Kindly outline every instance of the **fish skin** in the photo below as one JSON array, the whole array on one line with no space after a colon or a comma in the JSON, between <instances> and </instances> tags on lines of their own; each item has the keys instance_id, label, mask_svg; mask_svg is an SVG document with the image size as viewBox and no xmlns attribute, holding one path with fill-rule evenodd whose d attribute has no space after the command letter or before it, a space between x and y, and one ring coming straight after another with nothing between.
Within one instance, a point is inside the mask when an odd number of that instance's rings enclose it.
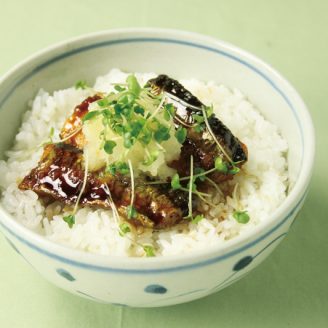
<instances>
[{"instance_id":1,"label":"fish skin","mask_svg":"<svg viewBox=\"0 0 328 328\"><path fill-rule=\"evenodd\" d=\"M156 94L164 92L174 96L173 101L176 105L177 110L176 114L180 118L175 120L176 127L182 125L181 120L186 124L187 132L187 137L182 147L180 158L169 165L176 169L181 176L188 176L190 173L190 158L193 154L194 166L208 170L214 167L215 159L219 156L224 159L224 155L206 129L200 132L196 132L192 127L196 122L193 118L193 114L203 116L202 109L205 105L196 97L192 93L186 89L177 81L164 74L162 74L147 82ZM247 147L236 137L232 133L213 113L207 120L214 134L218 141L223 147L225 151L231 158L234 164L240 168L248 160L248 154ZM217 183L232 179L232 175L219 172L215 172L210 175L211 179ZM180 105L176 99L180 99L185 105ZM227 163L230 165L233 163Z\"/></svg>"}]
</instances>

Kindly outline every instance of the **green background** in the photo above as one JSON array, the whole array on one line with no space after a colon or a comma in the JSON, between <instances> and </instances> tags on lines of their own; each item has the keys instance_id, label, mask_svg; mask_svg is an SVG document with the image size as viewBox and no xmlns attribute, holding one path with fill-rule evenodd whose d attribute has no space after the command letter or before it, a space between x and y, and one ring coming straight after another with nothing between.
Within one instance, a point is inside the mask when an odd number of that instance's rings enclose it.
<instances>
[{"instance_id":1,"label":"green background","mask_svg":"<svg viewBox=\"0 0 328 328\"><path fill-rule=\"evenodd\" d=\"M171 0L105 1L51 0L24 1L0 0L0 74L4 73L17 62L36 51L58 41L92 31L121 27L167 27L195 31L213 36L232 43L253 53L269 63L287 77L300 93L308 106L315 124L317 140L317 151L315 168L309 196L288 237L266 261L245 278L219 293L191 303L171 307L150 309L134 309L98 304L73 296L49 284L12 251L0 235L0 328L45 327L78 328L91 327L222 327L328 327L328 210L327 173L328 161L326 129L328 118L327 106L328 88L328 1L310 0L261 1L251 0L231 0L227 1L203 0L177 1Z\"/></svg>"}]
</instances>

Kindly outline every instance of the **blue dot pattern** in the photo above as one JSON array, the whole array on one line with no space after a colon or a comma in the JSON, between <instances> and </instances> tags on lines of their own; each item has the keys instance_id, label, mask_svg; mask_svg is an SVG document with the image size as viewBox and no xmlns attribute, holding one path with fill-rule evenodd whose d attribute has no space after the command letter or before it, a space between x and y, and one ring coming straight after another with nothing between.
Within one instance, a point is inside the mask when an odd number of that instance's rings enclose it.
<instances>
[{"instance_id":1,"label":"blue dot pattern","mask_svg":"<svg viewBox=\"0 0 328 328\"><path fill-rule=\"evenodd\" d=\"M76 280L69 272L63 269L60 268L56 270L57 273L64 278L69 281L71 281L71 282Z\"/></svg>"},{"instance_id":2,"label":"blue dot pattern","mask_svg":"<svg viewBox=\"0 0 328 328\"><path fill-rule=\"evenodd\" d=\"M159 294L165 294L167 291L167 289L163 286L155 284L153 285L148 285L147 288L146 286L144 290L146 293Z\"/></svg>"},{"instance_id":3,"label":"blue dot pattern","mask_svg":"<svg viewBox=\"0 0 328 328\"><path fill-rule=\"evenodd\" d=\"M239 271L243 269L247 266L253 261L253 257L251 256L247 256L243 258L236 263L233 268L234 271Z\"/></svg>"}]
</instances>

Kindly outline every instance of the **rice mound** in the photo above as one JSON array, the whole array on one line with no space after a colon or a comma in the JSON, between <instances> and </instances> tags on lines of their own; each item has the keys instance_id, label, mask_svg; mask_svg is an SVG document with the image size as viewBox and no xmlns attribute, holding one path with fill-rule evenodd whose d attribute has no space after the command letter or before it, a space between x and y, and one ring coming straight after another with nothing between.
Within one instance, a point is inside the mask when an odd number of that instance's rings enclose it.
<instances>
[{"instance_id":1,"label":"rice mound","mask_svg":"<svg viewBox=\"0 0 328 328\"><path fill-rule=\"evenodd\" d=\"M63 207L58 201L44 207L34 191L20 191L16 184L39 162L43 149L39 146L48 138L50 126L58 134L65 120L71 113L74 107L93 93L89 88L85 90L72 88L56 91L52 95L41 89L29 105L30 109L23 115L23 122L16 137L13 148L7 152L8 161L0 161L0 185L2 192L1 204L16 220L28 228L44 236L51 241L87 252L116 256L146 256L142 245L149 244L155 248L156 256L165 256L186 253L213 245L217 245L237 236L254 227L258 223L265 220L282 202L287 195L288 177L286 155L288 148L287 141L280 135L276 126L267 121L238 89L231 90L223 85L218 85L213 82L204 83L195 79L179 81L205 104L214 106L214 112L248 148L249 158L240 173L236 175L230 183L235 188L231 196L224 199L218 194L213 195L212 201L216 206L201 205L208 215L197 224L190 223L176 226L167 231L152 232L146 231L140 235L130 232L122 237L118 232L117 223L110 210L82 208L76 212L76 222L71 230L63 219ZM97 78L93 90L107 93L113 89L113 83L124 83L128 74L124 73L117 69L113 69L106 75ZM250 221L246 224L239 224L232 215L235 208L249 211ZM136 77L142 85L156 74L142 74L137 73Z\"/></svg>"}]
</instances>

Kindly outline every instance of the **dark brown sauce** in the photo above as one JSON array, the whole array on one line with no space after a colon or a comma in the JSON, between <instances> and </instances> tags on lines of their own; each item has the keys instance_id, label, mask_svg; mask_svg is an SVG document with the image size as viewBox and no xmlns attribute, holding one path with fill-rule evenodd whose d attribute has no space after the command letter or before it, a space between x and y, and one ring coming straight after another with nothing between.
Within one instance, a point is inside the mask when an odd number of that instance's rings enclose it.
<instances>
[{"instance_id":1,"label":"dark brown sauce","mask_svg":"<svg viewBox=\"0 0 328 328\"><path fill-rule=\"evenodd\" d=\"M81 104L75 107L72 115L66 120L60 134L61 140L71 136L66 142L77 147L82 148L84 143L84 136L81 130L78 129L82 127L82 118L87 114L90 104L102 98L100 95L97 95L86 98ZM77 134L73 132L78 131Z\"/></svg>"},{"instance_id":2,"label":"dark brown sauce","mask_svg":"<svg viewBox=\"0 0 328 328\"><path fill-rule=\"evenodd\" d=\"M20 189L25 190L30 189L43 196L50 196L55 199L70 205L75 205L82 188L84 176L83 155L81 151L69 144L50 144L45 147L44 152L39 165L28 174L19 185ZM173 193L171 196L158 187L146 185L146 179L138 178L136 182L134 206L139 214L137 218L128 221L136 226L141 225L148 227L154 227L158 229L166 228L173 225L182 219L182 211L180 207L176 206L174 200L178 197ZM85 188L81 196L80 205L96 206L104 208L110 208L109 195L109 190L115 204L121 215L126 217L127 213L126 208L131 204L131 183L129 177L118 175L114 176L109 174L105 175L101 172L88 173ZM187 204L187 198L183 204L181 196L179 200L182 208L186 208Z\"/></svg>"}]
</instances>

